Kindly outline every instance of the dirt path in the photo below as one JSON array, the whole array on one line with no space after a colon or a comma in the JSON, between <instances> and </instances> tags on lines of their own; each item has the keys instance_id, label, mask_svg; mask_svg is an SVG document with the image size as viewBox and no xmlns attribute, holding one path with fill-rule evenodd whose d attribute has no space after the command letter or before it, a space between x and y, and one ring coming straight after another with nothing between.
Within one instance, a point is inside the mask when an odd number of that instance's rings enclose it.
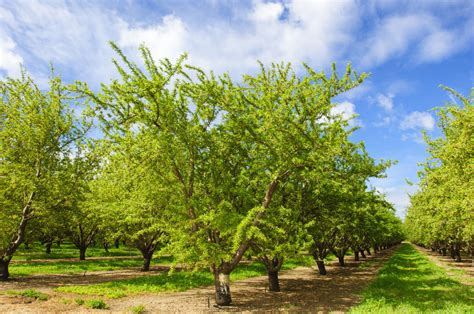
<instances>
[{"instance_id":1,"label":"dirt path","mask_svg":"<svg viewBox=\"0 0 474 314\"><path fill-rule=\"evenodd\" d=\"M465 285L474 286L474 263L473 258L466 256L462 256L462 262L456 262L449 256L443 256L436 252L432 252L431 250L412 244L419 252L421 252L437 265L445 269L448 275L455 278Z\"/></svg>"},{"instance_id":2,"label":"dirt path","mask_svg":"<svg viewBox=\"0 0 474 314\"><path fill-rule=\"evenodd\" d=\"M320 276L311 268L300 267L290 271L282 272L280 276L281 293L271 293L266 291L267 278L263 276L244 280L233 283L231 287L234 302L232 306L221 309L213 307L213 287L204 287L177 293L147 294L131 296L126 298L105 300L110 307L109 312L130 312L131 307L143 305L148 312L207 312L226 311L230 312L263 311L318 312L325 313L331 311L342 312L360 301L360 293L374 278L378 270L392 254L396 248L392 248L374 256L370 256L362 262L355 262L352 258L348 258L348 265L343 268L332 263L327 267L328 275ZM36 313L83 312L88 310L73 303L66 304L66 299L73 300L78 296L52 292L51 288L63 278L56 280L51 280L42 286L38 281L37 290L48 289L53 298L45 302L37 301L26 303L32 301L22 297L5 295L0 297L0 312L5 313L11 312ZM34 280L30 278L29 285L25 279L25 286L31 287ZM91 283L90 279L75 283ZM0 290L6 289L5 284L1 284ZM113 276L107 279L112 280Z\"/></svg>"}]
</instances>

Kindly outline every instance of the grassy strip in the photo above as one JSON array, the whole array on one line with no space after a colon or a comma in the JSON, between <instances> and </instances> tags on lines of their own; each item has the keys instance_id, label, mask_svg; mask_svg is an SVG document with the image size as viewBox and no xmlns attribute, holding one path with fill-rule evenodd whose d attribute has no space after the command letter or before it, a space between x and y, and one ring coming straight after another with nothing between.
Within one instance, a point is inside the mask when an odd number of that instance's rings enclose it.
<instances>
[{"instance_id":1,"label":"grassy strip","mask_svg":"<svg viewBox=\"0 0 474 314\"><path fill-rule=\"evenodd\" d=\"M474 313L474 289L464 285L450 278L443 269L435 264L409 244L405 243L400 248L391 258L379 272L376 280L363 293L364 299L361 304L351 309L350 313Z\"/></svg>"},{"instance_id":2,"label":"grassy strip","mask_svg":"<svg viewBox=\"0 0 474 314\"><path fill-rule=\"evenodd\" d=\"M50 259L73 258L79 258L79 251L72 243L63 243L59 248L55 243L51 248L51 254L45 254L45 247L36 241L27 248L23 244L17 251L13 259L18 261L36 259ZM100 257L123 256L140 256L140 252L135 248L125 246L121 245L118 249L114 247L109 248L109 252L106 252L101 246L94 247L92 246L87 249L86 253L86 257Z\"/></svg>"},{"instance_id":3,"label":"grassy strip","mask_svg":"<svg viewBox=\"0 0 474 314\"><path fill-rule=\"evenodd\" d=\"M181 271L182 272L164 273L159 275L145 276L135 278L90 285L65 286L54 289L57 291L87 295L105 296L111 298L117 298L124 297L131 294L146 293L174 292L187 290L195 287L213 285L213 275L208 271L199 271L195 272ZM259 263L251 263L253 264L239 265L231 274L231 280L234 281L258 276L265 275L266 271L263 265ZM306 266L312 262L307 257L300 260L290 260L284 264L283 270L292 269L302 265Z\"/></svg>"},{"instance_id":4,"label":"grassy strip","mask_svg":"<svg viewBox=\"0 0 474 314\"><path fill-rule=\"evenodd\" d=\"M37 274L74 274L86 272L101 271L109 271L135 267L141 267L143 264L143 260L139 259L123 259L119 260L94 260L59 262L52 262L42 263L34 262L30 263L14 264L10 265L9 269L12 276L25 276ZM171 265L172 261L173 261L171 257L161 257L153 260L151 265Z\"/></svg>"}]
</instances>

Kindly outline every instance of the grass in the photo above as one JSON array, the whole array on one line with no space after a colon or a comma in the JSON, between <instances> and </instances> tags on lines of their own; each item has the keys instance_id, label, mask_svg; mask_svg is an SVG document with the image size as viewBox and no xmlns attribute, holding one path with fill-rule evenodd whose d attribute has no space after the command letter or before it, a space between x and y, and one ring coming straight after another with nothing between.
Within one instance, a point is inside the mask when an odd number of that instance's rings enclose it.
<instances>
[{"instance_id":1,"label":"grass","mask_svg":"<svg viewBox=\"0 0 474 314\"><path fill-rule=\"evenodd\" d=\"M10 265L9 269L11 276L26 276L36 274L73 274L97 271L108 271L136 267L140 267L144 264L142 259L118 259L116 260L104 260L66 261L38 262L15 263ZM171 257L161 257L153 259L152 265L170 265L173 260Z\"/></svg>"},{"instance_id":2,"label":"grass","mask_svg":"<svg viewBox=\"0 0 474 314\"><path fill-rule=\"evenodd\" d=\"M451 313L474 313L474 289L464 285L448 276L443 268L436 265L419 252L410 244L404 243L379 272L377 278L363 293L363 303L351 309L350 313Z\"/></svg>"},{"instance_id":3,"label":"grass","mask_svg":"<svg viewBox=\"0 0 474 314\"><path fill-rule=\"evenodd\" d=\"M141 314L145 312L146 310L144 306L142 305L137 305L139 306L131 307L128 309L134 314Z\"/></svg>"},{"instance_id":4,"label":"grass","mask_svg":"<svg viewBox=\"0 0 474 314\"><path fill-rule=\"evenodd\" d=\"M49 299L49 296L46 294L33 289L28 289L26 290L21 291L9 290L5 291L4 293L11 295L18 295L26 297L31 298L42 301L45 301Z\"/></svg>"},{"instance_id":5,"label":"grass","mask_svg":"<svg viewBox=\"0 0 474 314\"><path fill-rule=\"evenodd\" d=\"M127 296L132 294L147 293L154 293L182 291L197 287L213 285L213 275L208 271L199 271L195 272L181 271L179 272L165 273L157 275L140 277L129 279L112 281L104 283L88 285L65 286L54 289L57 291L87 295L105 296L111 298L118 298ZM265 275L266 271L264 267L261 263L253 263L251 264L241 264L232 272L230 277L232 281L235 281L258 276ZM311 262L306 258L296 260L290 260L284 264L283 270L292 269L298 266L305 265Z\"/></svg>"},{"instance_id":6,"label":"grass","mask_svg":"<svg viewBox=\"0 0 474 314\"><path fill-rule=\"evenodd\" d=\"M108 309L108 307L106 303L102 300L87 300L89 301L85 302L86 307L93 309Z\"/></svg>"},{"instance_id":7,"label":"grass","mask_svg":"<svg viewBox=\"0 0 474 314\"><path fill-rule=\"evenodd\" d=\"M51 248L51 254L45 254L45 247L39 242L31 243L27 248L23 245L18 249L13 258L13 261L22 261L36 259L50 259L73 258L79 258L79 250L71 243L64 243L58 247L55 243ZM125 246L121 245L118 249L114 247L109 248L109 252L106 252L103 247L99 246L95 247L91 246L86 250L86 257L102 257L125 256L141 256L139 251L135 248Z\"/></svg>"}]
</instances>

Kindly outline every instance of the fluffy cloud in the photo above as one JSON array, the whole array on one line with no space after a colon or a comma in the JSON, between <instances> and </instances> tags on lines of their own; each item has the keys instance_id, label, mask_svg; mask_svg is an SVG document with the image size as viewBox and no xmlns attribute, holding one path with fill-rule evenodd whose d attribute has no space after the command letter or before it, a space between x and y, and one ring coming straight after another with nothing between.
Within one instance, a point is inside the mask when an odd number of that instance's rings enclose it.
<instances>
[{"instance_id":1,"label":"fluffy cloud","mask_svg":"<svg viewBox=\"0 0 474 314\"><path fill-rule=\"evenodd\" d=\"M4 70L8 76L17 77L20 73L20 65L23 61L23 59L16 51L16 45L14 41L8 36L0 31L0 70Z\"/></svg>"},{"instance_id":2,"label":"fluffy cloud","mask_svg":"<svg viewBox=\"0 0 474 314\"><path fill-rule=\"evenodd\" d=\"M433 117L430 113L426 112L421 112L415 111L404 117L400 124L400 128L403 130L416 129L424 129L431 130L433 129L435 125L435 121Z\"/></svg>"},{"instance_id":3,"label":"fluffy cloud","mask_svg":"<svg viewBox=\"0 0 474 314\"><path fill-rule=\"evenodd\" d=\"M313 2L289 1L285 3L256 1L252 7L235 24L226 21L214 20L197 27L190 25L181 17L174 15L167 16L157 23L150 25L120 28L120 42L121 47L133 47L143 43L151 49L154 55L173 58L185 51L189 53L190 62L199 66L219 72L229 71L233 75L256 70L256 59L265 63L287 61L293 62L297 67L304 61L309 62L313 67L324 68L343 54L343 48L353 41L354 24L358 23L358 11L355 2L351 0L333 2L317 1Z\"/></svg>"},{"instance_id":4,"label":"fluffy cloud","mask_svg":"<svg viewBox=\"0 0 474 314\"><path fill-rule=\"evenodd\" d=\"M189 15L191 11L173 10L173 5L166 5L165 14L155 18L143 8L126 14L98 2L37 1L39 0L8 2L0 8L0 69L9 73L15 73L15 64L24 61L29 70L47 76L49 62L68 70L69 76L94 83L105 81L115 73L110 60L114 55L106 42L116 40L129 56L138 60L137 46L143 43L150 47L156 59L166 57L174 59L183 52L189 52L190 63L219 72L228 71L234 75L256 71L256 59L266 62L292 61L297 68L303 61L318 69L327 68L331 62L351 60L363 66L374 66L413 51L412 60L425 61L438 61L469 46L473 32L469 27L473 19L457 28L447 27L430 12L431 5L423 5L420 11L400 9L400 5L362 5L355 0L327 1L298 1L294 0L269 2L260 0L241 5L234 4L226 6L226 17L213 12L208 20ZM364 14L370 15L374 24L365 24ZM453 40L461 28L462 43ZM220 5L214 4L209 6L209 11Z\"/></svg>"},{"instance_id":5,"label":"fluffy cloud","mask_svg":"<svg viewBox=\"0 0 474 314\"><path fill-rule=\"evenodd\" d=\"M383 109L388 112L392 111L393 107L393 101L394 95L392 94L388 94L386 95L382 94L378 94L376 97L376 104Z\"/></svg>"}]
</instances>

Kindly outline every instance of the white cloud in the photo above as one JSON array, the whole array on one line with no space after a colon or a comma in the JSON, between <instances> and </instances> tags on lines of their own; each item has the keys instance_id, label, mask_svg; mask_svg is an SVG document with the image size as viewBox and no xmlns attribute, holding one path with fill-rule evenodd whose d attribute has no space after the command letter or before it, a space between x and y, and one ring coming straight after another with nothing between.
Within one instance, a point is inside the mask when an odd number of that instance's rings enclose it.
<instances>
[{"instance_id":1,"label":"white cloud","mask_svg":"<svg viewBox=\"0 0 474 314\"><path fill-rule=\"evenodd\" d=\"M152 25L133 27L127 26L120 29L120 44L124 47L133 47L142 42L150 48L154 55L172 57L185 51L189 53L190 63L219 72L227 71L236 75L254 71L257 67L256 59L265 63L286 61L293 62L297 68L304 60L317 68L326 67L344 53L344 49L353 39L354 26L358 23L358 7L353 0L332 2L320 1L290 1L283 3L255 1L252 7L240 21L241 25L232 24L228 21L211 20L199 27L194 27L178 16L169 16Z\"/></svg>"},{"instance_id":2,"label":"white cloud","mask_svg":"<svg viewBox=\"0 0 474 314\"><path fill-rule=\"evenodd\" d=\"M16 48L16 44L13 39L8 36L0 31L0 70L4 70L8 76L14 77L18 77L21 72L20 64L23 63L23 58L17 53Z\"/></svg>"},{"instance_id":3,"label":"white cloud","mask_svg":"<svg viewBox=\"0 0 474 314\"><path fill-rule=\"evenodd\" d=\"M166 58L177 59L187 48L186 43L190 42L189 32L184 23L181 19L173 15L168 15L162 18L162 23L148 27L139 28L134 28L124 25L120 30L120 37L118 43L120 47L135 49L142 44L145 43L150 50L154 52L154 59Z\"/></svg>"},{"instance_id":4,"label":"white cloud","mask_svg":"<svg viewBox=\"0 0 474 314\"><path fill-rule=\"evenodd\" d=\"M400 124L400 128L403 130L416 129L424 129L431 130L433 129L435 125L435 121L433 117L430 113L426 112L421 112L415 111L404 117Z\"/></svg>"},{"instance_id":5,"label":"white cloud","mask_svg":"<svg viewBox=\"0 0 474 314\"><path fill-rule=\"evenodd\" d=\"M434 18L428 15L416 14L411 14L407 15L398 15L390 16L384 19L365 43L364 55L362 58L362 64L366 66L381 64L391 58L401 55L407 51L411 43L422 36L433 27L435 23Z\"/></svg>"},{"instance_id":6,"label":"white cloud","mask_svg":"<svg viewBox=\"0 0 474 314\"><path fill-rule=\"evenodd\" d=\"M388 112L392 111L393 107L393 101L394 95L392 94L388 94L386 95L382 94L378 94L376 97L376 105L382 108L386 111Z\"/></svg>"},{"instance_id":7,"label":"white cloud","mask_svg":"<svg viewBox=\"0 0 474 314\"><path fill-rule=\"evenodd\" d=\"M356 109L356 106L352 103L347 101L344 101L331 108L331 112L330 110L331 115L338 115L342 116L343 119L348 120L349 120L349 125L352 126L358 126L362 127L363 126L362 122L354 117L357 115Z\"/></svg>"},{"instance_id":8,"label":"white cloud","mask_svg":"<svg viewBox=\"0 0 474 314\"><path fill-rule=\"evenodd\" d=\"M90 3L42 2L33 0L12 2L4 6L0 13L0 17L4 30L15 35L15 40L18 45L18 52L26 62L27 70L39 76L48 76L50 61L60 71L66 69L71 72L74 78L96 83L108 80L114 72L111 60L112 52L108 45L108 41L116 38L117 31L124 23L122 19L118 17L112 12L103 9Z\"/></svg>"},{"instance_id":9,"label":"white cloud","mask_svg":"<svg viewBox=\"0 0 474 314\"><path fill-rule=\"evenodd\" d=\"M387 116L382 118L379 121L374 123L373 125L379 127L388 126L393 120L393 118L389 116Z\"/></svg>"},{"instance_id":10,"label":"white cloud","mask_svg":"<svg viewBox=\"0 0 474 314\"><path fill-rule=\"evenodd\" d=\"M409 195L414 193L418 188L417 186L401 185L396 186L380 187L376 187L377 190L386 196L386 200L392 204L393 204L396 210L397 216L401 217L405 217L406 210L410 204L410 197Z\"/></svg>"}]
</instances>

